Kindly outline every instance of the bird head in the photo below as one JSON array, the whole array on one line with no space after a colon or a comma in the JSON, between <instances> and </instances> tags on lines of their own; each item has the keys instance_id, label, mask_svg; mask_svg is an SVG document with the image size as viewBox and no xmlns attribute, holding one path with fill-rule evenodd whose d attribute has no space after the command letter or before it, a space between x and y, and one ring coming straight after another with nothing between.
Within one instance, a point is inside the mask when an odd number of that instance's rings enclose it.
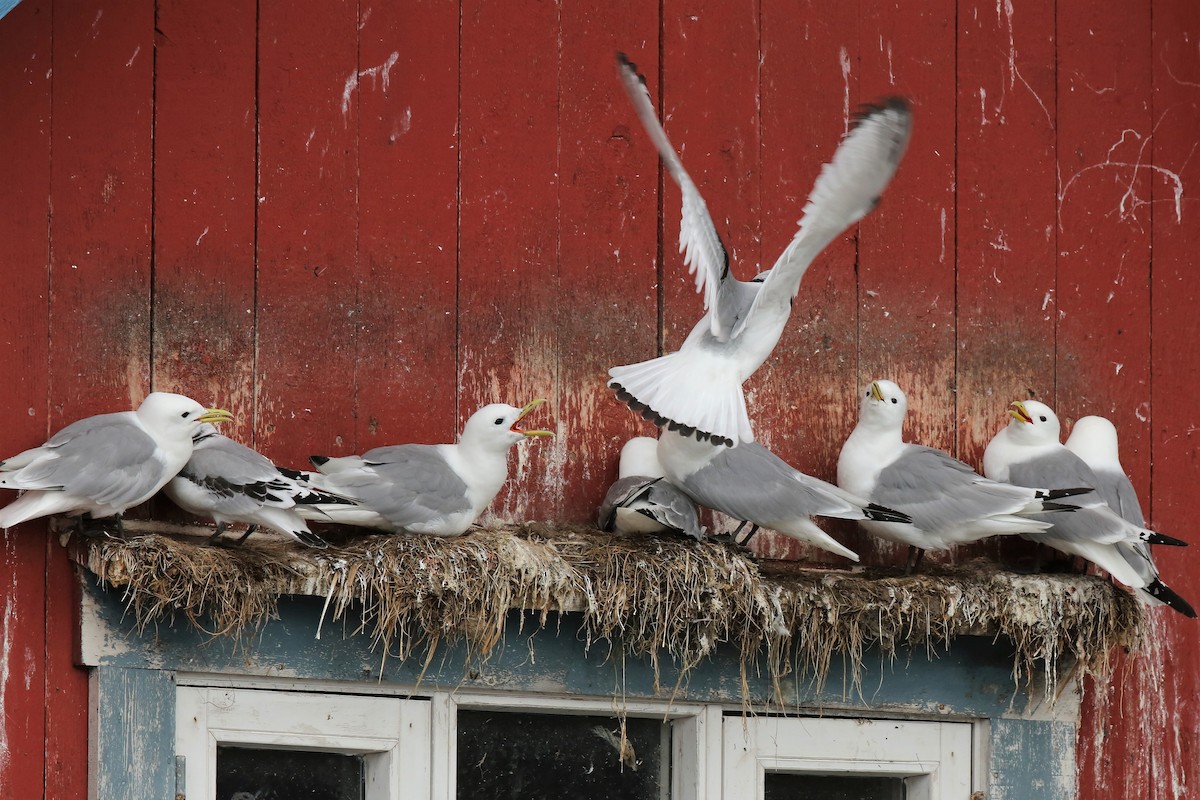
<instances>
[{"instance_id":1,"label":"bird head","mask_svg":"<svg viewBox=\"0 0 1200 800\"><path fill-rule=\"evenodd\" d=\"M234 420L232 414L224 409L206 407L186 396L165 392L154 392L147 396L136 411L137 415L146 426L169 435L175 435L192 439L204 423L227 422Z\"/></svg>"},{"instance_id":2,"label":"bird head","mask_svg":"<svg viewBox=\"0 0 1200 800\"><path fill-rule=\"evenodd\" d=\"M860 408L860 424L887 429L898 429L902 426L907 410L907 398L897 384L889 380L876 380L867 386L861 399Z\"/></svg>"},{"instance_id":3,"label":"bird head","mask_svg":"<svg viewBox=\"0 0 1200 800\"><path fill-rule=\"evenodd\" d=\"M536 399L520 408L501 403L490 404L478 409L468 420L459 439L463 443L476 443L483 446L496 449L506 449L517 442L536 437L549 437L554 435L551 431L538 429L523 429L518 423L535 408L544 402L544 399Z\"/></svg>"},{"instance_id":4,"label":"bird head","mask_svg":"<svg viewBox=\"0 0 1200 800\"><path fill-rule=\"evenodd\" d=\"M1014 401L1010 406L1008 413L1011 418L1007 429L1014 440L1023 444L1040 445L1059 442L1060 432L1060 424L1058 418L1050 407L1036 400Z\"/></svg>"},{"instance_id":5,"label":"bird head","mask_svg":"<svg viewBox=\"0 0 1200 800\"><path fill-rule=\"evenodd\" d=\"M1078 455L1092 467L1104 466L1123 473L1119 458L1118 436L1114 424L1106 418L1097 416L1085 416L1076 421L1065 444L1070 450Z\"/></svg>"}]
</instances>

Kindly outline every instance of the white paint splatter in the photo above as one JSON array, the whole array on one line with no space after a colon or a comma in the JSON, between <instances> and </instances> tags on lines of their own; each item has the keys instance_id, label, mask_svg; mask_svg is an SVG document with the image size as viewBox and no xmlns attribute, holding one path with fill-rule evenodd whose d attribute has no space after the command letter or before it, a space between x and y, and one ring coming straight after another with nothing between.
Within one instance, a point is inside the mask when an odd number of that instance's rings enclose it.
<instances>
[{"instance_id":1,"label":"white paint splatter","mask_svg":"<svg viewBox=\"0 0 1200 800\"><path fill-rule=\"evenodd\" d=\"M361 78L369 76L372 80L372 87L376 87L377 81L384 94L388 93L390 80L390 72L397 62L399 55L398 51L393 51L385 62L379 65L352 73L346 80L343 88L341 110L344 118L348 116L353 92L358 88Z\"/></svg>"},{"instance_id":2,"label":"white paint splatter","mask_svg":"<svg viewBox=\"0 0 1200 800\"><path fill-rule=\"evenodd\" d=\"M981 128L989 124L989 120L987 119L986 100L986 89L982 86L980 86L979 91L981 122Z\"/></svg>"},{"instance_id":3,"label":"white paint splatter","mask_svg":"<svg viewBox=\"0 0 1200 800\"><path fill-rule=\"evenodd\" d=\"M1182 223L1182 197L1184 188L1181 177L1178 173L1154 164L1143 163L1143 156L1153 135L1143 136L1135 130L1127 128L1121 132L1121 136L1108 150L1104 161L1090 165L1079 170L1063 183L1058 198L1060 210L1071 187L1081 176L1095 170L1112 169L1128 169L1129 173L1124 192L1119 200L1116 212L1121 221L1134 219L1139 208L1152 202L1138 197L1135 189L1137 177L1140 170L1148 170L1166 177L1173 188L1175 216L1177 224ZM1140 144L1135 160L1131 162L1127 160L1113 161L1114 152L1123 144L1131 134Z\"/></svg>"},{"instance_id":4,"label":"white paint splatter","mask_svg":"<svg viewBox=\"0 0 1200 800\"><path fill-rule=\"evenodd\" d=\"M939 263L944 263L947 252L946 240L947 234L947 213L945 208L940 209L940 248Z\"/></svg>"},{"instance_id":5,"label":"white paint splatter","mask_svg":"<svg viewBox=\"0 0 1200 800\"><path fill-rule=\"evenodd\" d=\"M844 134L848 133L850 125L850 81L851 63L847 49L844 46L839 48L839 60L844 87L843 116L844 114Z\"/></svg>"},{"instance_id":6,"label":"white paint splatter","mask_svg":"<svg viewBox=\"0 0 1200 800\"><path fill-rule=\"evenodd\" d=\"M196 241L196 246L199 246L201 241L209 232L210 228L206 225L205 227L198 237Z\"/></svg>"},{"instance_id":7,"label":"white paint splatter","mask_svg":"<svg viewBox=\"0 0 1200 800\"><path fill-rule=\"evenodd\" d=\"M314 138L316 134L316 130L315 128L310 131L310 133L304 145L306 153L309 149L310 145Z\"/></svg>"},{"instance_id":8,"label":"white paint splatter","mask_svg":"<svg viewBox=\"0 0 1200 800\"><path fill-rule=\"evenodd\" d=\"M996 251L1011 252L1011 248L1007 243L1006 235L1003 231L999 231L996 240L988 244Z\"/></svg>"},{"instance_id":9,"label":"white paint splatter","mask_svg":"<svg viewBox=\"0 0 1200 800\"><path fill-rule=\"evenodd\" d=\"M140 44L135 49L129 60L127 61L126 66L128 68L132 66L136 58L140 52Z\"/></svg>"},{"instance_id":10,"label":"white paint splatter","mask_svg":"<svg viewBox=\"0 0 1200 800\"><path fill-rule=\"evenodd\" d=\"M7 732L6 705L4 701L10 676L10 663L15 656L13 645L13 638L16 626L12 624L15 613L17 590L17 573L13 570L5 570L10 578L10 585L4 594L5 602L3 614L0 618L0 640L3 644L0 654L0 771L7 772L10 761L10 750ZM8 531L4 532L5 551L10 550L11 544ZM15 559L5 558L11 564Z\"/></svg>"},{"instance_id":11,"label":"white paint splatter","mask_svg":"<svg viewBox=\"0 0 1200 800\"><path fill-rule=\"evenodd\" d=\"M1114 374L1118 376L1123 368L1123 363L1116 362L1112 362L1114 365L1115 370Z\"/></svg>"},{"instance_id":12,"label":"white paint splatter","mask_svg":"<svg viewBox=\"0 0 1200 800\"><path fill-rule=\"evenodd\" d=\"M1052 301L1052 295L1054 290L1049 290L1045 293L1041 309L1044 312Z\"/></svg>"}]
</instances>

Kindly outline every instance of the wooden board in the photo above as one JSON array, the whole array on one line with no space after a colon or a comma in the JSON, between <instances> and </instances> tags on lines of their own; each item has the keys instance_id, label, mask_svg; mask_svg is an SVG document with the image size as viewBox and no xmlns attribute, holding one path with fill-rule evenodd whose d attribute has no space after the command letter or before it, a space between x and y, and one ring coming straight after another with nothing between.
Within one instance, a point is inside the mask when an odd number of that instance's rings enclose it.
<instances>
[{"instance_id":1,"label":"wooden board","mask_svg":"<svg viewBox=\"0 0 1200 800\"><path fill-rule=\"evenodd\" d=\"M50 278L49 429L53 432L86 415L134 408L149 391L151 340L151 235L154 8L138 0L113 3L85 3L53 16L52 164L52 254ZM47 798L83 798L86 785L87 723L87 673L75 666L74 623L78 610L73 569L56 542L48 542L46 682ZM45 530L39 523L30 532Z\"/></svg>"},{"instance_id":2,"label":"wooden board","mask_svg":"<svg viewBox=\"0 0 1200 800\"><path fill-rule=\"evenodd\" d=\"M459 427L478 407L498 401L520 406L537 397L550 401L529 420L559 434L553 439L522 443L510 458L510 482L492 505L493 519L554 518L562 505L561 487L573 429L560 408L563 387L558 378L558 318L565 303L557 265L560 178L558 170L559 20L556 6L529 3L516 10L477 0L462 4L460 108L461 117L460 230L458 281L458 345Z\"/></svg>"},{"instance_id":3,"label":"wooden board","mask_svg":"<svg viewBox=\"0 0 1200 800\"><path fill-rule=\"evenodd\" d=\"M979 469L987 442L1006 425L1009 403L1033 396L1048 398L1054 389L1055 280L1057 259L1056 81L1054 66L1053 7L1001 5L972 1L959 3L957 123L958 188L955 229L957 310L956 391L958 456ZM1033 555L1033 546L1015 537L1002 537L958 552L959 560L982 554L1022 560Z\"/></svg>"},{"instance_id":4,"label":"wooden board","mask_svg":"<svg viewBox=\"0 0 1200 800\"><path fill-rule=\"evenodd\" d=\"M559 402L553 413L563 427L554 452L565 453L559 499L552 506L560 518L590 522L608 485L616 479L619 449L632 435L655 434L654 429L622 405L607 386L608 368L657 356L658 280L657 270L658 184L657 158L634 114L618 76L615 52L630 49L630 57L656 70L658 18L655 7L635 0L608 5L603 15L587 5L563 7L563 57L560 63L559 169L560 189L558 356Z\"/></svg>"},{"instance_id":5,"label":"wooden board","mask_svg":"<svg viewBox=\"0 0 1200 800\"><path fill-rule=\"evenodd\" d=\"M249 444L253 430L255 315L256 66L255 61L256 17L254 8L227 0L203 5L178 0L158 4L156 23L154 209L154 317L153 388L185 394L205 404L229 409L236 416L235 424L222 426L222 432Z\"/></svg>"},{"instance_id":6,"label":"wooden board","mask_svg":"<svg viewBox=\"0 0 1200 800\"><path fill-rule=\"evenodd\" d=\"M357 452L387 444L453 442L457 434L455 353L458 210L458 80L459 16L455 4L413 1L362 6L359 23L360 83L351 97L358 121L358 215L359 281L354 372Z\"/></svg>"},{"instance_id":7,"label":"wooden board","mask_svg":"<svg viewBox=\"0 0 1200 800\"><path fill-rule=\"evenodd\" d=\"M358 16L355 2L266 2L259 4L257 287L256 441L263 453L284 465L303 466L309 454L344 455L355 451L355 332L358 312L357 241L358 93L369 88L358 59Z\"/></svg>"},{"instance_id":8,"label":"wooden board","mask_svg":"<svg viewBox=\"0 0 1200 800\"><path fill-rule=\"evenodd\" d=\"M0 297L0 342L11 363L0 386L0 407L7 410L7 423L0 431L0 459L43 441L46 433L47 364L49 347L47 289L49 261L51 19L49 2L27 1L0 22L0 120L0 152L21 156L0 159L0 185L19 189L0 193L0 242L0 273L6 276L6 290ZM45 779L46 688L45 655L47 632L44 625L46 557L45 532L43 525L30 525L4 532L0 548L0 699L0 785L13 797L41 798ZM7 503L13 495L6 491L0 501Z\"/></svg>"}]
</instances>

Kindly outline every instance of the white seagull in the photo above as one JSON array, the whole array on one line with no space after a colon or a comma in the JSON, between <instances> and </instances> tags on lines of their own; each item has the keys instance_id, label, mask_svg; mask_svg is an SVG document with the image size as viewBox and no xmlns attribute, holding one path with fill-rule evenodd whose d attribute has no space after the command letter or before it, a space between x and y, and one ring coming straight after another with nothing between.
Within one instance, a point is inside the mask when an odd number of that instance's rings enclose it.
<instances>
[{"instance_id":1,"label":"white seagull","mask_svg":"<svg viewBox=\"0 0 1200 800\"><path fill-rule=\"evenodd\" d=\"M1087 416L1076 421L1065 445L1091 468L1099 482L1095 490L1112 509L1127 521L1139 527L1145 527L1145 519L1135 490L1120 462L1117 431L1112 422L1100 416ZM1151 598L1150 603L1163 603L1194 619L1196 615L1191 605L1161 580L1148 545L1140 541L1133 543L1120 543L1116 546L1120 554L1146 583L1142 590Z\"/></svg>"},{"instance_id":2,"label":"white seagull","mask_svg":"<svg viewBox=\"0 0 1200 800\"><path fill-rule=\"evenodd\" d=\"M667 430L660 436L657 454L667 479L699 504L756 526L773 530L855 561L859 560L858 555L832 538L812 520L813 515L855 520L874 519L903 523L909 522L907 515L869 502L826 482L798 471L757 443L750 442L731 448L704 442Z\"/></svg>"},{"instance_id":3,"label":"white seagull","mask_svg":"<svg viewBox=\"0 0 1200 800\"><path fill-rule=\"evenodd\" d=\"M32 519L55 514L86 515L94 519L116 516L150 498L184 467L193 451L193 436L204 422L232 421L231 413L222 409L208 409L190 398L176 394L155 391L146 397L137 410L96 415L74 422L51 437L46 443L0 462L0 487L22 491L23 495L0 511L0 527L7 528Z\"/></svg>"},{"instance_id":4,"label":"white seagull","mask_svg":"<svg viewBox=\"0 0 1200 800\"><path fill-rule=\"evenodd\" d=\"M1043 403L1030 400L1011 403L1009 424L992 438L984 453L984 473L990 478L1026 486L1061 485L1100 487L1101 482L1095 472L1077 455L1060 442L1060 423L1053 411ZM1028 537L1068 554L1081 557L1101 567L1120 583L1154 596L1151 581L1124 556L1126 548L1144 544L1184 546L1186 542L1154 532L1127 520L1111 509L1099 494L1091 493L1074 498L1071 503L1080 506L1076 512L1053 516L1054 526L1046 532ZM1191 608L1185 605L1176 609L1187 615ZM1169 602L1167 596L1159 596L1160 601Z\"/></svg>"},{"instance_id":5,"label":"white seagull","mask_svg":"<svg viewBox=\"0 0 1200 800\"><path fill-rule=\"evenodd\" d=\"M657 457L658 442L654 438L642 436L630 439L622 448L619 461L618 480L611 485L598 511L598 526L601 530L627 534L657 533L667 531L682 533L698 540L704 540L705 530L699 523L696 505L690 498L666 479Z\"/></svg>"},{"instance_id":6,"label":"white seagull","mask_svg":"<svg viewBox=\"0 0 1200 800\"><path fill-rule=\"evenodd\" d=\"M754 440L741 385L766 360L780 338L804 273L818 254L840 233L872 211L895 172L911 135L911 115L904 99L888 98L880 105L867 107L838 147L831 162L823 166L801 215L798 232L771 269L746 283L732 276L726 251L698 189L687 174L659 122L643 77L622 53L618 57L620 74L637 114L682 194L680 249L707 310L678 351L644 362L609 369L610 384L622 401L654 423L696 438L730 446Z\"/></svg>"},{"instance_id":7,"label":"white seagull","mask_svg":"<svg viewBox=\"0 0 1200 800\"><path fill-rule=\"evenodd\" d=\"M1089 492L1090 488L1051 490L1027 488L989 480L961 461L940 450L903 441L902 428L907 409L907 397L895 382L879 379L869 385L861 398L859 421L841 449L837 471L838 485L843 489L878 504L900 511L912 517L911 525L866 519L858 523L867 531L884 539L910 546L908 571L916 567L924 550L943 550L996 535L1035 533L1052 528L1052 523L1043 519L1032 519L1027 515L1049 511L1072 511L1075 507L1052 502L1057 499Z\"/></svg>"},{"instance_id":8,"label":"white seagull","mask_svg":"<svg viewBox=\"0 0 1200 800\"><path fill-rule=\"evenodd\" d=\"M538 399L521 408L505 404L490 404L476 411L467 422L457 444L408 444L375 448L361 455L338 458L312 456L312 464L324 475L320 488L357 501L358 506L312 506L300 509L307 518L377 528L388 531L454 536L464 533L496 496L508 477L507 452L512 445L532 437L553 436L550 431L522 429L517 423L544 400Z\"/></svg>"},{"instance_id":9,"label":"white seagull","mask_svg":"<svg viewBox=\"0 0 1200 800\"><path fill-rule=\"evenodd\" d=\"M249 526L237 543L241 543L260 526L270 528L310 547L325 548L327 543L311 531L297 510L297 506L322 504L351 505L351 501L312 488L296 474L280 470L268 458L249 448L222 435L212 425L203 425L194 439L194 450L187 464L162 490L181 508L197 516L213 518L218 528L208 541L213 542L222 535L230 523L242 523Z\"/></svg>"}]
</instances>

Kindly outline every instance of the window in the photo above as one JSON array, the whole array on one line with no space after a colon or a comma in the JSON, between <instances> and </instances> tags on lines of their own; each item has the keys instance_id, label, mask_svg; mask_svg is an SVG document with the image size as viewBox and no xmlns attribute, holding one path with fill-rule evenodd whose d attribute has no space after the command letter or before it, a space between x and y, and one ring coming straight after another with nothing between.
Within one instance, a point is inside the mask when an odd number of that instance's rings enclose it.
<instances>
[{"instance_id":1,"label":"window","mask_svg":"<svg viewBox=\"0 0 1200 800\"><path fill-rule=\"evenodd\" d=\"M830 718L762 717L746 718L728 715L724 719L723 800L774 800L801 797L811 800L927 800L970 797L972 789L972 725L968 723Z\"/></svg>"},{"instance_id":2,"label":"window","mask_svg":"<svg viewBox=\"0 0 1200 800\"><path fill-rule=\"evenodd\" d=\"M745 716L716 706L631 702L624 707L624 737L615 700L434 692L426 699L356 693L370 687L331 691L280 691L276 689L180 685L177 691L176 744L180 788L188 800L274 800L301 796L315 800L552 800L559 798L619 800L916 800L970 796L973 724L961 722Z\"/></svg>"}]
</instances>

